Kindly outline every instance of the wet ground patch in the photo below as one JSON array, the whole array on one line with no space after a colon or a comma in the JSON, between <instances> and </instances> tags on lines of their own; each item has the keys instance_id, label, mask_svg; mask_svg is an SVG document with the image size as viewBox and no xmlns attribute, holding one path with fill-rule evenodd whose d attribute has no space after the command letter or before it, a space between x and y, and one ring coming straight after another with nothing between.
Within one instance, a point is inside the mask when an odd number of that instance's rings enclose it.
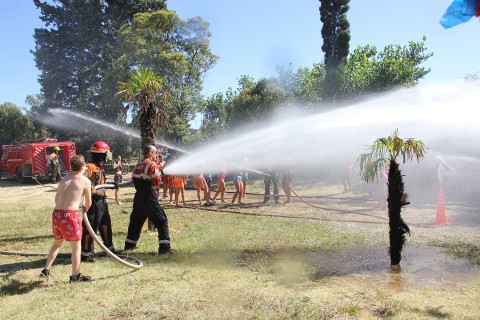
<instances>
[{"instance_id":1,"label":"wet ground patch","mask_svg":"<svg viewBox=\"0 0 480 320\"><path fill-rule=\"evenodd\" d=\"M351 278L362 282L368 286L388 286L400 289L437 288L451 287L457 285L463 285L480 276L480 267L464 259L459 258L447 253L445 249L432 246L415 244L406 246L403 252L400 271L391 271L388 249L382 246L360 246L337 248L324 252L312 252L309 256L313 267L318 275L325 274Z\"/></svg>"}]
</instances>

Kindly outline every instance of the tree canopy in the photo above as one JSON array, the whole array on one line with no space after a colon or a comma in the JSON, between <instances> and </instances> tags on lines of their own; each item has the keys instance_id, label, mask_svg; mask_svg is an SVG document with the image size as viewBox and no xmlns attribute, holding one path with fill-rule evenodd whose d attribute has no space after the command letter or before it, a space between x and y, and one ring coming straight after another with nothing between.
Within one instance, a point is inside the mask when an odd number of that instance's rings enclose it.
<instances>
[{"instance_id":1,"label":"tree canopy","mask_svg":"<svg viewBox=\"0 0 480 320\"><path fill-rule=\"evenodd\" d=\"M7 102L0 105L0 146L6 144L12 144L17 143L23 140L35 137L34 126L30 118L23 114L19 108L15 104Z\"/></svg>"},{"instance_id":2,"label":"tree canopy","mask_svg":"<svg viewBox=\"0 0 480 320\"><path fill-rule=\"evenodd\" d=\"M41 73L39 79L44 103L41 108L64 108L93 115L107 121L126 123L122 116L123 107L115 97L116 89L119 82L126 82L129 76L129 71L144 66L161 75L166 80L164 85L173 98L171 103L165 106L170 116L168 124L160 134L165 138L170 138L181 144L182 140L188 133L188 121L192 119L202 102L201 94L203 74L214 66L218 58L210 51L208 23L198 17L183 21L172 11L168 11L164 0L112 0L108 1L96 0L59 0L54 2L34 0L35 4L41 11L41 19L45 23L45 27L35 29L36 46L33 52L37 66ZM75 138L82 139L80 134Z\"/></svg>"},{"instance_id":3,"label":"tree canopy","mask_svg":"<svg viewBox=\"0 0 480 320\"><path fill-rule=\"evenodd\" d=\"M421 42L410 41L407 46L393 45L387 45L381 53L375 46L368 45L357 47L350 55L345 65L345 70L343 93L345 97L352 98L367 93L375 93L387 91L399 87L411 87L417 85L418 81L430 72L430 69L422 66L423 63L433 56L433 53L426 53L427 49L425 45L426 37L424 36Z\"/></svg>"}]
</instances>

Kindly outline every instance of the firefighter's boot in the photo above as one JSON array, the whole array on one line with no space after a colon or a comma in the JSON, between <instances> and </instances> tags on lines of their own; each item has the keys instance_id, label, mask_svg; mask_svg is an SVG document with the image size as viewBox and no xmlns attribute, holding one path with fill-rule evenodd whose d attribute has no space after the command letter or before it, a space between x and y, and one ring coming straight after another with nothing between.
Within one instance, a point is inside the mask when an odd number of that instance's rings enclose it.
<instances>
[{"instance_id":1,"label":"firefighter's boot","mask_svg":"<svg viewBox=\"0 0 480 320\"><path fill-rule=\"evenodd\" d=\"M175 254L176 252L176 250L170 247L170 244L167 244L163 243L159 245L158 255L159 253L160 255L167 254Z\"/></svg>"},{"instance_id":2,"label":"firefighter's boot","mask_svg":"<svg viewBox=\"0 0 480 320\"><path fill-rule=\"evenodd\" d=\"M138 249L137 245L133 243L125 242L124 249L124 251L134 250Z\"/></svg>"},{"instance_id":3,"label":"firefighter's boot","mask_svg":"<svg viewBox=\"0 0 480 320\"><path fill-rule=\"evenodd\" d=\"M95 259L93 255L87 254L89 255L83 255L82 253L81 258L81 262L92 263L96 262L95 261Z\"/></svg>"}]
</instances>

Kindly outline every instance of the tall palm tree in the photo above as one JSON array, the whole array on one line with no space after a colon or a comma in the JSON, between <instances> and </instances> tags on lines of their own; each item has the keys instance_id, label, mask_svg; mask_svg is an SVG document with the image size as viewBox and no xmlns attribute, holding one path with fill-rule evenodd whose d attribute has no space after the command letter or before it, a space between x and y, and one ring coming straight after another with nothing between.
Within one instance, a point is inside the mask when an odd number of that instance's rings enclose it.
<instances>
[{"instance_id":1,"label":"tall palm tree","mask_svg":"<svg viewBox=\"0 0 480 320\"><path fill-rule=\"evenodd\" d=\"M148 144L155 144L155 135L158 127L166 121L167 115L164 104L169 102L171 98L169 94L165 89L165 79L146 67L141 66L137 69L130 71L128 82L119 82L117 89L117 94L120 101L125 104L124 116L130 109L135 115L133 124L140 128L141 145L142 147Z\"/></svg>"},{"instance_id":2,"label":"tall palm tree","mask_svg":"<svg viewBox=\"0 0 480 320\"><path fill-rule=\"evenodd\" d=\"M398 128L391 136L377 139L371 147L371 153L360 155L358 160L362 179L367 182L372 182L377 179L380 172L388 166L388 205L390 249L391 268L398 268L401 260L401 254L405 241L405 235L411 231L401 216L401 208L411 202L407 202L407 195L404 191L404 185L402 176L397 159L401 155L404 164L408 160L415 158L419 161L425 154L427 148L422 141L413 139L403 139L398 136Z\"/></svg>"}]
</instances>

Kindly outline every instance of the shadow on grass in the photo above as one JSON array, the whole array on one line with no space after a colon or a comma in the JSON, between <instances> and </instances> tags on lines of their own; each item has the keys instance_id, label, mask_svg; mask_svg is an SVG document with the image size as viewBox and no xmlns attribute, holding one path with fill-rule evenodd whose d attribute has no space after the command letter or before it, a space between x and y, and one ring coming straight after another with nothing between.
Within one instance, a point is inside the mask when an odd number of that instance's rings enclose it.
<instances>
[{"instance_id":1,"label":"shadow on grass","mask_svg":"<svg viewBox=\"0 0 480 320\"><path fill-rule=\"evenodd\" d=\"M442 312L440 309L443 307L437 307L433 308L428 308L424 313L429 316L432 317L439 319L444 319L451 318L451 316L449 313L445 312Z\"/></svg>"},{"instance_id":2,"label":"shadow on grass","mask_svg":"<svg viewBox=\"0 0 480 320\"><path fill-rule=\"evenodd\" d=\"M0 265L0 273L7 284L0 287L0 295L9 295L10 296L27 294L34 289L41 287L48 279L40 276L41 269L44 267L45 259L40 259L35 261L25 262L17 262L8 264ZM19 270L27 270L29 269L38 269L39 280L23 282L12 278ZM70 260L71 254L67 253L59 253L53 265L68 265L72 262ZM98 281L110 279L115 279L137 271L132 269L126 269L125 271L119 274L100 277L94 277L91 281ZM55 274L53 273L49 278L55 279ZM64 280L68 283L68 278Z\"/></svg>"},{"instance_id":3,"label":"shadow on grass","mask_svg":"<svg viewBox=\"0 0 480 320\"><path fill-rule=\"evenodd\" d=\"M44 257L34 261L24 262L17 262L6 264L0 265L0 273L6 273L5 278L8 279L17 272L21 270L32 269L41 269L43 268L47 257ZM61 264L62 265L66 265L71 263L71 253L59 253L53 265ZM39 270L39 275L41 271Z\"/></svg>"},{"instance_id":4,"label":"shadow on grass","mask_svg":"<svg viewBox=\"0 0 480 320\"><path fill-rule=\"evenodd\" d=\"M417 308L411 310L417 313L424 315L430 318L437 319L449 319L453 316L452 315L446 312L441 311L442 306L438 307L431 307L424 310L419 309Z\"/></svg>"},{"instance_id":5,"label":"shadow on grass","mask_svg":"<svg viewBox=\"0 0 480 320\"><path fill-rule=\"evenodd\" d=\"M44 263L45 263L45 259L42 258L34 261L24 262L17 262L6 264L0 265L0 272L2 273L6 273L7 274L3 277L7 279L8 279L18 271L21 270L39 268L43 267Z\"/></svg>"},{"instance_id":6,"label":"shadow on grass","mask_svg":"<svg viewBox=\"0 0 480 320\"><path fill-rule=\"evenodd\" d=\"M40 287L42 280L37 280L29 282L22 282L15 279L10 279L14 274L20 270L31 269L41 269L45 263L43 259L27 262L19 262L1 265L0 268L0 273L7 273L3 277L8 284L0 286L0 295L20 295L28 293L34 289Z\"/></svg>"},{"instance_id":7,"label":"shadow on grass","mask_svg":"<svg viewBox=\"0 0 480 320\"><path fill-rule=\"evenodd\" d=\"M11 295L9 296L17 295L21 295L26 294L35 289L41 286L42 282L41 280L34 281L26 283L21 282L17 280L12 280L8 285L4 286L1 287L0 294L3 295Z\"/></svg>"},{"instance_id":8,"label":"shadow on grass","mask_svg":"<svg viewBox=\"0 0 480 320\"><path fill-rule=\"evenodd\" d=\"M4 245L7 243L12 242L12 243L25 242L36 242L42 240L48 239L52 239L52 235L41 235L43 236L39 236L25 237L21 236L9 238L0 238L0 242ZM4 250L9 250L7 249L6 249Z\"/></svg>"}]
</instances>

